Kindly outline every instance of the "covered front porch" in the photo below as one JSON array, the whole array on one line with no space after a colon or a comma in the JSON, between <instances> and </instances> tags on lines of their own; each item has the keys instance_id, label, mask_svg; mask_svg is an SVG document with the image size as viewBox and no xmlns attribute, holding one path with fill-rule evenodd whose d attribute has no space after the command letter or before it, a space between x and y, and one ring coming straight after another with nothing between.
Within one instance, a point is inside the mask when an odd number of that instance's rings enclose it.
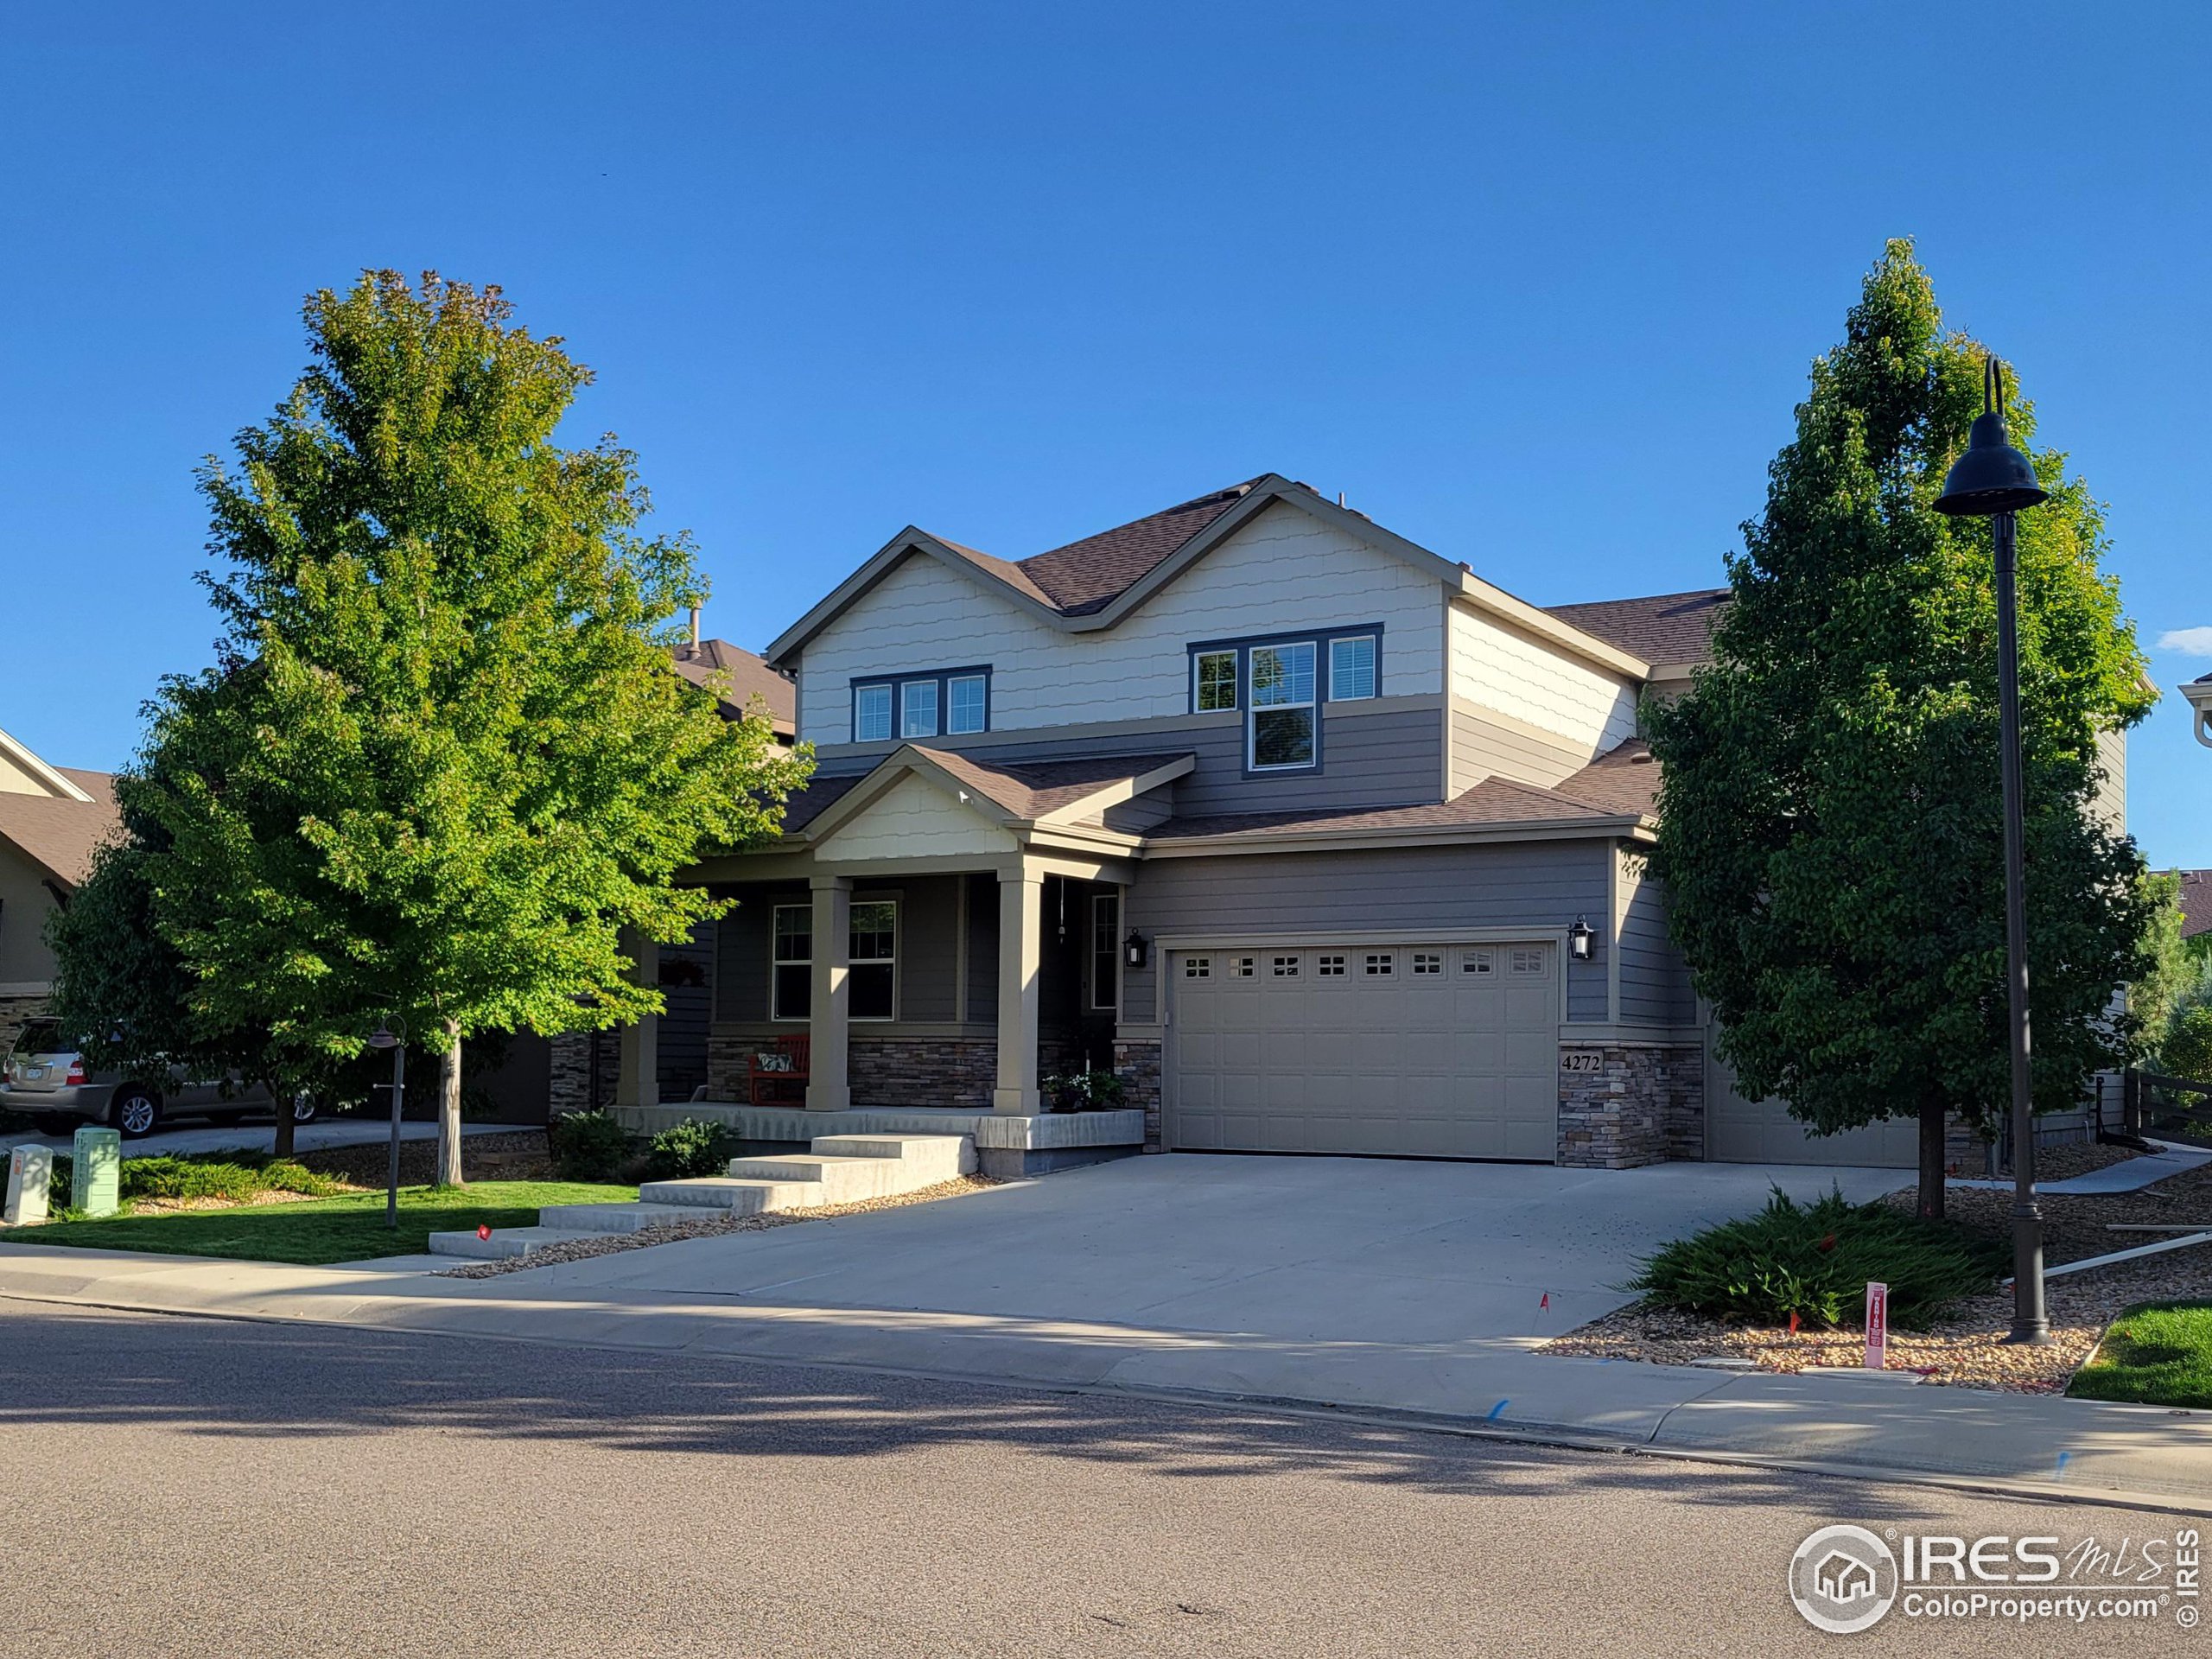
<instances>
[{"instance_id":1,"label":"covered front porch","mask_svg":"<svg viewBox=\"0 0 2212 1659\"><path fill-rule=\"evenodd\" d=\"M1139 1077L1127 1110L1053 1114L1046 1080L1057 1073L1115 1070L1122 1000L1124 893L1135 876L1135 835L1108 827L1107 810L1188 766L1185 756L995 769L918 749L901 752L861 779L825 779L835 795L777 849L709 861L694 878L735 904L687 953L709 963L702 1084L671 1099L656 1020L624 1032L613 1107L642 1130L690 1116L721 1116L752 1141L804 1140L823 1133L975 1132L979 1147L1038 1153L1142 1145L1157 1117L1156 1091ZM801 1070L778 1075L756 1058L804 1050ZM639 953L640 973L660 973L651 947Z\"/></svg>"}]
</instances>

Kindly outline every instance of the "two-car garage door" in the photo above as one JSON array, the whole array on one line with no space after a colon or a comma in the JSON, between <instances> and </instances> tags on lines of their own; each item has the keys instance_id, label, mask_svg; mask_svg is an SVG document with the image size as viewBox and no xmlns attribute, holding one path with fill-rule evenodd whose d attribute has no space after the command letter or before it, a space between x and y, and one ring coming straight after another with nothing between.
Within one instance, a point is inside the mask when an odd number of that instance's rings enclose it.
<instances>
[{"instance_id":1,"label":"two-car garage door","mask_svg":"<svg viewBox=\"0 0 2212 1659\"><path fill-rule=\"evenodd\" d=\"M1558 1035L1562 1001L1553 944L1267 945L1169 952L1164 965L1171 981L1166 1141L1174 1148L1553 1160L1556 1148Z\"/></svg>"}]
</instances>

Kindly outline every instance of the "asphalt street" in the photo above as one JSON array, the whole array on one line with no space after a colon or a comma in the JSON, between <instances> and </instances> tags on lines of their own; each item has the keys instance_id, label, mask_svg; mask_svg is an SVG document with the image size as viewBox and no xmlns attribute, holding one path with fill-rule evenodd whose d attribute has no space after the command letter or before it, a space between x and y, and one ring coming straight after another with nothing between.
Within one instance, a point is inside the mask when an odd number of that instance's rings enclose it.
<instances>
[{"instance_id":1,"label":"asphalt street","mask_svg":"<svg viewBox=\"0 0 2212 1659\"><path fill-rule=\"evenodd\" d=\"M1560 1451L1359 1424L837 1370L0 1301L0 1548L8 1589L0 1655L681 1656L1129 1655L1802 1655L1848 1645L1802 1621L1784 1589L1789 1556L1809 1531L1836 1521L1908 1532L2136 1539L2173 1533L2175 1516L1659 1459ZM2212 1653L2212 1639L2166 1623L2064 1626L1901 1619L1896 1612L1869 1640L1916 1653Z\"/></svg>"}]
</instances>

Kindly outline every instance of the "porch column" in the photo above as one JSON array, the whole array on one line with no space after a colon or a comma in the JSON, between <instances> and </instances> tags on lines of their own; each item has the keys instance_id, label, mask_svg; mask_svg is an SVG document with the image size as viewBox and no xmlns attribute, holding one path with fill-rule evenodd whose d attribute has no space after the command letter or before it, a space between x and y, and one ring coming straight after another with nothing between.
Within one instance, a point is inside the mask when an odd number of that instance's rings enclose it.
<instances>
[{"instance_id":1,"label":"porch column","mask_svg":"<svg viewBox=\"0 0 2212 1659\"><path fill-rule=\"evenodd\" d=\"M618 1076L614 1104L628 1108L650 1109L659 1105L658 1065L658 1016L649 1014L620 1030ZM658 982L658 944L654 940L633 938L626 942L634 963L629 976L634 983L652 987Z\"/></svg>"},{"instance_id":2,"label":"porch column","mask_svg":"<svg viewBox=\"0 0 2212 1659\"><path fill-rule=\"evenodd\" d=\"M849 972L851 878L839 875L816 874L811 877L811 965L810 1080L806 1090L806 1108L815 1111L844 1111L851 1108L849 1078Z\"/></svg>"},{"instance_id":3,"label":"porch column","mask_svg":"<svg viewBox=\"0 0 2212 1659\"><path fill-rule=\"evenodd\" d=\"M1040 1111L1039 1083L1039 981L1042 927L1042 874L1023 859L1000 872L998 1011L995 1111L1002 1114L1034 1116Z\"/></svg>"}]
</instances>

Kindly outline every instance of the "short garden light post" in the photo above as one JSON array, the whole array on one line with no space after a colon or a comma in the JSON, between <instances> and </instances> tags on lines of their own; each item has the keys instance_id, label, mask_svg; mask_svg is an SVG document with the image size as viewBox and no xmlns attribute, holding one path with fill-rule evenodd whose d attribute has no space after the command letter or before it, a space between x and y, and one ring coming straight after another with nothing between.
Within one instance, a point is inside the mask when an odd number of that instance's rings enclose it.
<instances>
[{"instance_id":1,"label":"short garden light post","mask_svg":"<svg viewBox=\"0 0 2212 1659\"><path fill-rule=\"evenodd\" d=\"M391 1104L388 1169L387 1227L396 1231L398 1224L397 1211L399 1184L404 1070L405 1023L395 1016L391 1021L380 1021L378 1027L366 1039L371 1048L391 1052L394 1070L390 1088Z\"/></svg>"},{"instance_id":2,"label":"short garden light post","mask_svg":"<svg viewBox=\"0 0 2212 1659\"><path fill-rule=\"evenodd\" d=\"M2040 1344L2050 1340L2044 1299L2042 1220L2033 1186L2034 1156L2030 1046L2029 986L2024 901L2024 807L2016 594L2016 512L2047 499L2026 456L2009 444L2002 411L2002 367L1993 356L1985 364L1985 411L1973 423L1967 447L1950 469L1935 507L1947 515L1990 518L1993 522L2000 708L2012 1133L2014 1169L2014 1317L2007 1342Z\"/></svg>"}]
</instances>

